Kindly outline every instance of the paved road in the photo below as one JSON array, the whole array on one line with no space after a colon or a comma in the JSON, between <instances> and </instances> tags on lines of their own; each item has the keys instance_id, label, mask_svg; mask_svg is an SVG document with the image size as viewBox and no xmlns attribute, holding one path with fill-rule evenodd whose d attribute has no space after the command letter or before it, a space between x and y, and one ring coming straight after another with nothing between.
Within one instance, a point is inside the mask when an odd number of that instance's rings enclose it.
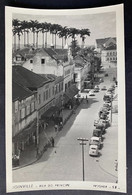
<instances>
[{"instance_id":1,"label":"paved road","mask_svg":"<svg viewBox=\"0 0 132 195\"><path fill-rule=\"evenodd\" d=\"M47 152L45 152L43 156L37 163L21 169L13 171L13 182L32 181L62 181L82 181L82 158L81 147L77 138L82 137L90 139L94 127L93 124L95 118L97 118L99 109L103 103L103 95L105 92L101 91L93 97L89 97L89 104L83 103L78 107L76 113L69 120L66 124L63 129L58 135L55 141L55 148L49 148ZM106 172L100 165L98 161L102 156L103 147L100 153L100 157L90 157L88 154L89 148L88 143L85 147L85 180L88 181L116 182L116 178L111 174ZM105 82L100 85L110 85L110 81L116 69L112 68L108 70L108 71L111 78L105 78ZM105 152L103 157L105 160L105 155L108 156Z\"/></svg>"}]
</instances>

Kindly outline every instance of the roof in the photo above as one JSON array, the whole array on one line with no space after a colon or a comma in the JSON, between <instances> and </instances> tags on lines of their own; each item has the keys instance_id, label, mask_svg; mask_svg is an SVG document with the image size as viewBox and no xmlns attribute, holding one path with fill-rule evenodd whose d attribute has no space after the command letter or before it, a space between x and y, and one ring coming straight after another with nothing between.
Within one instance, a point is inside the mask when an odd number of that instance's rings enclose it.
<instances>
[{"instance_id":1,"label":"roof","mask_svg":"<svg viewBox=\"0 0 132 195\"><path fill-rule=\"evenodd\" d=\"M32 92L28 89L22 86L14 81L12 83L12 101L21 100L22 100L28 97L33 95L35 93Z\"/></svg>"},{"instance_id":2,"label":"roof","mask_svg":"<svg viewBox=\"0 0 132 195\"><path fill-rule=\"evenodd\" d=\"M110 38L114 39L116 42L116 37L107 37L109 38L97 39L96 38L97 45L102 45L107 42Z\"/></svg>"},{"instance_id":3,"label":"roof","mask_svg":"<svg viewBox=\"0 0 132 195\"><path fill-rule=\"evenodd\" d=\"M54 49L57 54L60 55L67 55L68 53L68 49Z\"/></svg>"},{"instance_id":4,"label":"roof","mask_svg":"<svg viewBox=\"0 0 132 195\"><path fill-rule=\"evenodd\" d=\"M27 47L29 48L24 48L16 51L14 52L13 53L13 57L14 57L18 54L25 58L28 58L29 60L29 57L33 57L36 53L38 50L31 48Z\"/></svg>"},{"instance_id":5,"label":"roof","mask_svg":"<svg viewBox=\"0 0 132 195\"><path fill-rule=\"evenodd\" d=\"M92 137L91 136L91 140L99 140L99 137L94 137L96 136Z\"/></svg>"},{"instance_id":6,"label":"roof","mask_svg":"<svg viewBox=\"0 0 132 195\"><path fill-rule=\"evenodd\" d=\"M31 89L36 89L42 86L48 82L50 82L50 79L46 78L48 77L43 77L21 66L17 65L18 66L13 66L12 69L13 69L12 72L12 77L14 81L21 85Z\"/></svg>"},{"instance_id":7,"label":"roof","mask_svg":"<svg viewBox=\"0 0 132 195\"><path fill-rule=\"evenodd\" d=\"M117 48L116 44L112 44L114 45L111 45L104 50L116 50Z\"/></svg>"}]
</instances>

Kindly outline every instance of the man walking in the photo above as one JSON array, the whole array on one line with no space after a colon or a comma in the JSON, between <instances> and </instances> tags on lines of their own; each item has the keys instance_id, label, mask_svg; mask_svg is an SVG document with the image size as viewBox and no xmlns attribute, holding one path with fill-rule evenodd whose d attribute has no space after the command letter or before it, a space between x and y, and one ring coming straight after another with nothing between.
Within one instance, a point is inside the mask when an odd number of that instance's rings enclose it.
<instances>
[{"instance_id":1,"label":"man walking","mask_svg":"<svg viewBox=\"0 0 132 195\"><path fill-rule=\"evenodd\" d=\"M50 140L51 140L52 147L54 147L54 138L52 136Z\"/></svg>"}]
</instances>

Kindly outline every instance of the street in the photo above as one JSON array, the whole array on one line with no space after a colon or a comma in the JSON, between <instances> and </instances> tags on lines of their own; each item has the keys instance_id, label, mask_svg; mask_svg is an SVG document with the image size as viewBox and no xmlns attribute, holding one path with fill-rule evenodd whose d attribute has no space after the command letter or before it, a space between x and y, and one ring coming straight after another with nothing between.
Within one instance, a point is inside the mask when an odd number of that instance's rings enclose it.
<instances>
[{"instance_id":1,"label":"street","mask_svg":"<svg viewBox=\"0 0 132 195\"><path fill-rule=\"evenodd\" d=\"M94 120L98 118L98 112L100 108L103 104L103 96L106 92L100 90L100 92L94 94L96 95L91 97L87 95L89 100L88 105L84 98L84 100L77 109L75 114L73 114L65 125L62 131L58 133L57 137L55 139L55 148L49 148L43 155L41 159L34 164L17 170L13 170L13 182L34 181L82 181L83 176L82 173L82 147L77 139L78 138L88 138L89 141L92 136L92 134L94 127ZM111 182L115 183L117 179L117 173L114 169L114 159L117 160L117 152L118 140L117 125L116 127L116 131L112 130L111 132L109 131L110 127L106 130L106 134L104 136L103 146L98 157L89 157L89 142L86 142L86 145L84 147L84 153L85 181ZM116 67L108 67L107 71L109 75L108 77L104 77L104 82L100 84L100 88L105 85L108 88L111 84L112 79L116 72ZM117 123L117 116L113 116L113 125L115 120ZM86 93L80 94L85 97ZM109 170L106 170L107 166Z\"/></svg>"}]
</instances>

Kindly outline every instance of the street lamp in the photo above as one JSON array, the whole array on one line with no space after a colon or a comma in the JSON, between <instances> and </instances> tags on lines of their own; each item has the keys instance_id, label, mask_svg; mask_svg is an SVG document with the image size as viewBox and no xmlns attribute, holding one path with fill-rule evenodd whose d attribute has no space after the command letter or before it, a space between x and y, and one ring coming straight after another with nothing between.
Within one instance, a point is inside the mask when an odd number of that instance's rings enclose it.
<instances>
[{"instance_id":1,"label":"street lamp","mask_svg":"<svg viewBox=\"0 0 132 195\"><path fill-rule=\"evenodd\" d=\"M83 178L83 182L85 180L85 176L84 163L84 145L86 145L86 141L88 141L88 139L86 138L79 138L76 140L80 141L80 145L82 146L82 166Z\"/></svg>"}]
</instances>

